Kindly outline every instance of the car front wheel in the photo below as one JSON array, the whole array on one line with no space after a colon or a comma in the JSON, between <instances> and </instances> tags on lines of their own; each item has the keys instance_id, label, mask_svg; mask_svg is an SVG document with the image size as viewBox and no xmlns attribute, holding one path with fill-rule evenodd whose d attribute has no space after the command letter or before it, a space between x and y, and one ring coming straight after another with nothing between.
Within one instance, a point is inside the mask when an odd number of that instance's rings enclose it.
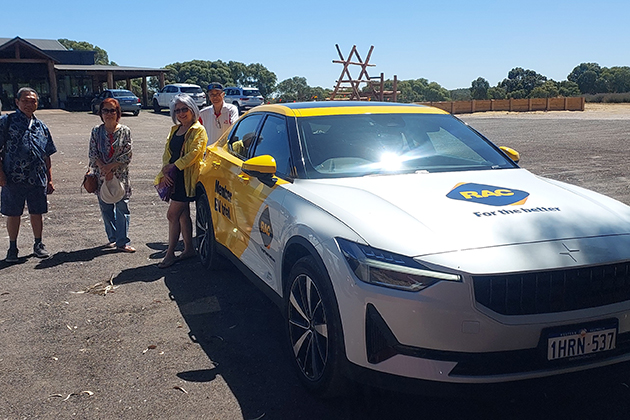
<instances>
[{"instance_id":1,"label":"car front wheel","mask_svg":"<svg viewBox=\"0 0 630 420\"><path fill-rule=\"evenodd\" d=\"M153 109L155 113L159 113L161 112L161 108L157 100L154 99L153 102Z\"/></svg>"},{"instance_id":2,"label":"car front wheel","mask_svg":"<svg viewBox=\"0 0 630 420\"><path fill-rule=\"evenodd\" d=\"M309 391L324 397L334 397L342 394L347 381L341 373L341 364L344 356L340 317L337 308L329 278L320 268L311 256L300 258L291 269L287 291L285 295L286 321L290 350L300 380Z\"/></svg>"},{"instance_id":3,"label":"car front wheel","mask_svg":"<svg viewBox=\"0 0 630 420\"><path fill-rule=\"evenodd\" d=\"M196 203L196 245L201 264L208 270L220 268L223 258L217 254L215 238L210 206L209 207L208 197L204 190L202 191Z\"/></svg>"}]
</instances>

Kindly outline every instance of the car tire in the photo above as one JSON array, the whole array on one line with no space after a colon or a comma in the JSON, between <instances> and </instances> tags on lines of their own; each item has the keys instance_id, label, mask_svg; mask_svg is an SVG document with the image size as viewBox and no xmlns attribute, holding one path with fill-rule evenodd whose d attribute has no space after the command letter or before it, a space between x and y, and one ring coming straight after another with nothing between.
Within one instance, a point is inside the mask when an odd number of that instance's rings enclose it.
<instances>
[{"instance_id":1,"label":"car tire","mask_svg":"<svg viewBox=\"0 0 630 420\"><path fill-rule=\"evenodd\" d=\"M140 110L137 110L133 112L133 116L138 116L140 112Z\"/></svg>"},{"instance_id":2,"label":"car tire","mask_svg":"<svg viewBox=\"0 0 630 420\"><path fill-rule=\"evenodd\" d=\"M325 398L337 397L346 393L348 381L342 374L342 363L345 358L343 348L343 337L340 318L330 279L310 255L299 259L292 267L289 275L285 293L285 321L289 350L300 381L310 392Z\"/></svg>"},{"instance_id":3,"label":"car tire","mask_svg":"<svg viewBox=\"0 0 630 420\"><path fill-rule=\"evenodd\" d=\"M96 115L99 111L98 112L98 108L96 104L92 105L92 113Z\"/></svg>"},{"instance_id":4,"label":"car tire","mask_svg":"<svg viewBox=\"0 0 630 420\"><path fill-rule=\"evenodd\" d=\"M233 105L236 107L239 114L240 116L241 112L241 107L240 107L238 102L234 101L236 102L233 102Z\"/></svg>"},{"instance_id":5,"label":"car tire","mask_svg":"<svg viewBox=\"0 0 630 420\"><path fill-rule=\"evenodd\" d=\"M153 102L153 109L155 113L161 113L161 108L157 100L154 99Z\"/></svg>"},{"instance_id":6,"label":"car tire","mask_svg":"<svg viewBox=\"0 0 630 420\"><path fill-rule=\"evenodd\" d=\"M195 241L200 261L203 267L209 270L223 268L225 259L217 253L212 216L207 194L202 188L197 189L199 193L196 203Z\"/></svg>"}]
</instances>

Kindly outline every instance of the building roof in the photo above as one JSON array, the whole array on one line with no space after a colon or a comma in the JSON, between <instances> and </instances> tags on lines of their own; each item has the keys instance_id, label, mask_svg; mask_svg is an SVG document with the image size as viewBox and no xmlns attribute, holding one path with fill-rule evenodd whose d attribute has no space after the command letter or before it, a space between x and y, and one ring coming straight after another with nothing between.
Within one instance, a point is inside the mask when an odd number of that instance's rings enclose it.
<instances>
[{"instance_id":1,"label":"building roof","mask_svg":"<svg viewBox=\"0 0 630 420\"><path fill-rule=\"evenodd\" d=\"M63 51L67 50L63 45L56 40L44 39L23 39L43 51ZM0 38L0 46L1 46L16 38Z\"/></svg>"}]
</instances>

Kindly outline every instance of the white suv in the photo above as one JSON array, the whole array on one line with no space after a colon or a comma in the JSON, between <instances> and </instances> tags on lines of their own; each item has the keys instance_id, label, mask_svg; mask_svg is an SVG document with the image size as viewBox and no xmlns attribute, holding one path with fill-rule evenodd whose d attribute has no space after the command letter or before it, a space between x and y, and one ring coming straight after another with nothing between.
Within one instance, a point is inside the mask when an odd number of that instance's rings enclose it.
<instances>
[{"instance_id":1,"label":"white suv","mask_svg":"<svg viewBox=\"0 0 630 420\"><path fill-rule=\"evenodd\" d=\"M201 87L197 85L179 83L181 84L170 84L165 86L159 91L154 94L152 103L155 112L160 113L162 108L168 108L171 101L177 94L187 94L191 96L200 109L206 104L206 96Z\"/></svg>"},{"instance_id":2,"label":"white suv","mask_svg":"<svg viewBox=\"0 0 630 420\"><path fill-rule=\"evenodd\" d=\"M224 102L234 104L240 112L247 110L264 103L264 99L257 88L251 87L228 87L224 89L225 95Z\"/></svg>"}]
</instances>

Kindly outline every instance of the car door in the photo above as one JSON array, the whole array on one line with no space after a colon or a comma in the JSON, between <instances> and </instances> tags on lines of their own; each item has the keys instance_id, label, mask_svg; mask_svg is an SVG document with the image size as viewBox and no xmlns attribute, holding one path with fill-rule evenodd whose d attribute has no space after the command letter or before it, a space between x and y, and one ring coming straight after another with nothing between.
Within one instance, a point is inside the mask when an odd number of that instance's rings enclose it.
<instances>
[{"instance_id":1,"label":"car door","mask_svg":"<svg viewBox=\"0 0 630 420\"><path fill-rule=\"evenodd\" d=\"M286 226L287 212L283 211L282 206L286 192L282 185L288 182L291 165L286 121L284 116L271 114L265 116L262 125L249 150L248 157L252 158L265 155L271 155L276 161L277 169L276 174L277 178L274 183L265 182L253 176L241 175L240 180L240 189L237 195L235 204L238 209L235 220L241 232L248 235L248 246L241 259L244 263L272 288L281 294L281 272L280 267L283 241L278 239L282 237L282 228Z\"/></svg>"},{"instance_id":2,"label":"car door","mask_svg":"<svg viewBox=\"0 0 630 420\"><path fill-rule=\"evenodd\" d=\"M239 259L247 247L250 235L247 226L243 221L248 218L242 213L247 210L243 208L241 202L245 199L240 196L248 193L246 186L247 180L243 178L242 165L247 157L232 150L232 144L240 142L245 138L255 137L256 133L263 118L263 114L252 114L239 121L229 134L227 150L217 147L217 157L212 157L210 162L206 163L212 165L211 176L211 185L207 186L213 191L207 191L210 202L210 206L214 208L213 219L216 240L226 248ZM241 223L236 222L241 219Z\"/></svg>"}]
</instances>

